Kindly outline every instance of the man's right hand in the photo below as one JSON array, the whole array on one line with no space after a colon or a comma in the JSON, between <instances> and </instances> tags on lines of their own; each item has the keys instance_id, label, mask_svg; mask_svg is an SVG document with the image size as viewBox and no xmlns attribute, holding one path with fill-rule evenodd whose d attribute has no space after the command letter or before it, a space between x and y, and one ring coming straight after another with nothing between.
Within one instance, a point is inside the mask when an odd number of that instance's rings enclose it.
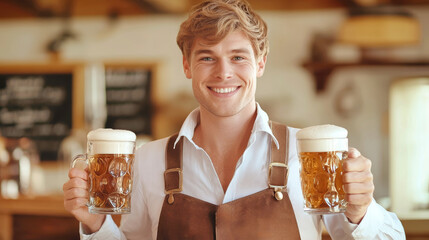
<instances>
[{"instance_id":1,"label":"man's right hand","mask_svg":"<svg viewBox=\"0 0 429 240\"><path fill-rule=\"evenodd\" d=\"M98 231L101 227L105 219L105 215L96 214L92 214L88 212L87 202L89 201L88 184L88 173L84 170L77 168L71 168L69 171L69 176L70 180L66 182L63 186L64 198L64 203L65 209L71 213L78 221L82 223L83 231L87 234L93 233Z\"/></svg>"}]
</instances>

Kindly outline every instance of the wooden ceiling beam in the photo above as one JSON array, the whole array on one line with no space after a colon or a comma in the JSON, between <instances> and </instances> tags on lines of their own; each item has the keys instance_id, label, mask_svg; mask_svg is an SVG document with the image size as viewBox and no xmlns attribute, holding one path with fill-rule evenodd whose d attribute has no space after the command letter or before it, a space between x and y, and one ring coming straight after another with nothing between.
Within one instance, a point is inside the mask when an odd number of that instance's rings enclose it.
<instances>
[{"instance_id":1,"label":"wooden ceiling beam","mask_svg":"<svg viewBox=\"0 0 429 240\"><path fill-rule=\"evenodd\" d=\"M32 10L28 8L18 5L15 3L11 1L0 1L0 19L9 19L22 18L26 18L37 17L37 14Z\"/></svg>"},{"instance_id":2,"label":"wooden ceiling beam","mask_svg":"<svg viewBox=\"0 0 429 240\"><path fill-rule=\"evenodd\" d=\"M162 13L169 14L183 14L187 12L190 7L201 2L203 0L72 0L72 8L70 13L72 17L79 16L90 16L125 15L137 16L135 15L156 14ZM41 17L64 16L64 11L60 10L56 7L60 3L64 3L68 0L0 0L0 19ZM355 6L355 0L306 0L302 1L290 0L248 0L254 9L258 11L275 11L314 10L338 8L346 8ZM429 0L387 0L396 5L424 5L429 6ZM388 1L386 0L375 0L378 1ZM38 4L43 2L43 6Z\"/></svg>"},{"instance_id":3,"label":"wooden ceiling beam","mask_svg":"<svg viewBox=\"0 0 429 240\"><path fill-rule=\"evenodd\" d=\"M129 1L121 0L81 0L74 0L74 3L72 12L72 16L107 16L113 14L121 16L122 15L127 15L131 16L140 15L151 14L154 9L144 7L140 5L133 0L127 0Z\"/></svg>"},{"instance_id":4,"label":"wooden ceiling beam","mask_svg":"<svg viewBox=\"0 0 429 240\"><path fill-rule=\"evenodd\" d=\"M270 10L271 11L283 11L302 10L323 9L336 8L340 8L345 7L344 0L307 0L303 1L287 0L246 0L249 2L253 9L260 11ZM195 5L203 1L201 0L190 0L191 6Z\"/></svg>"},{"instance_id":5,"label":"wooden ceiling beam","mask_svg":"<svg viewBox=\"0 0 429 240\"><path fill-rule=\"evenodd\" d=\"M189 0L173 0L175 1L169 0L144 0L145 2L150 3L155 6L167 13L182 13L187 12L191 5ZM141 0L135 0L138 1L143 1Z\"/></svg>"},{"instance_id":6,"label":"wooden ceiling beam","mask_svg":"<svg viewBox=\"0 0 429 240\"><path fill-rule=\"evenodd\" d=\"M254 0L249 0L249 2L254 9L261 10L273 10L271 11L282 10L290 11L297 10L304 10L323 9L338 8L342 8L346 6L340 0L322 0L324 1L317 0L295 1L273 0L266 0L262 1Z\"/></svg>"}]
</instances>

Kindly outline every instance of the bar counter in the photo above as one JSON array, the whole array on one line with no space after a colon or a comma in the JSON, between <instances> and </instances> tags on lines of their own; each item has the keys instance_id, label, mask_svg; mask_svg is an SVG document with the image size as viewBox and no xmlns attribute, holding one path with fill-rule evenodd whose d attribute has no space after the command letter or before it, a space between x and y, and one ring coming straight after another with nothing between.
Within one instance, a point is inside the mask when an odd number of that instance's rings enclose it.
<instances>
[{"instance_id":1,"label":"bar counter","mask_svg":"<svg viewBox=\"0 0 429 240\"><path fill-rule=\"evenodd\" d=\"M52 240L56 239L69 240L79 239L78 230L79 223L73 216L64 209L62 195L56 195L54 196L46 196L28 197L22 196L17 199L6 199L0 198L0 240ZM402 220L408 240L418 240L429 239L429 215L427 219L413 219ZM120 215L115 215L114 220L118 225L120 220ZM322 239L331 239L325 232Z\"/></svg>"},{"instance_id":2,"label":"bar counter","mask_svg":"<svg viewBox=\"0 0 429 240\"><path fill-rule=\"evenodd\" d=\"M28 240L45 239L62 239L66 240L71 239L79 239L78 230L78 221L73 218L73 216L64 209L63 200L63 196L46 196L28 197L22 196L16 199L6 199L0 198L0 240L17 240L24 239Z\"/></svg>"}]
</instances>

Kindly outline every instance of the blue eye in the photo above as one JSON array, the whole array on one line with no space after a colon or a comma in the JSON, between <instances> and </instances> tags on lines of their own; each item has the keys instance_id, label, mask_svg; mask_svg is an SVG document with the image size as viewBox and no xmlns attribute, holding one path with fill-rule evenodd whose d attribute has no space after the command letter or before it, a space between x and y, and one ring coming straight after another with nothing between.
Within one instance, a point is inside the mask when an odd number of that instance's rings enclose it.
<instances>
[{"instance_id":1,"label":"blue eye","mask_svg":"<svg viewBox=\"0 0 429 240\"><path fill-rule=\"evenodd\" d=\"M214 60L210 57L204 57L200 59L203 61L210 61Z\"/></svg>"},{"instance_id":2,"label":"blue eye","mask_svg":"<svg viewBox=\"0 0 429 240\"><path fill-rule=\"evenodd\" d=\"M244 58L239 56L235 56L234 58L233 56L233 60L239 61L237 60L243 60Z\"/></svg>"}]
</instances>

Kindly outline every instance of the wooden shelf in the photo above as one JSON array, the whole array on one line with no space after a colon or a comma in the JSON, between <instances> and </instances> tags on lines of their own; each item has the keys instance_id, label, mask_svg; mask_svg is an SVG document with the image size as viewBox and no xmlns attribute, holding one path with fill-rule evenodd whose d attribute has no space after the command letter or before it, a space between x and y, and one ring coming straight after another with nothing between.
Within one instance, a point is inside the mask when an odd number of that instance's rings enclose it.
<instances>
[{"instance_id":1,"label":"wooden shelf","mask_svg":"<svg viewBox=\"0 0 429 240\"><path fill-rule=\"evenodd\" d=\"M304 62L302 65L303 67L313 74L316 85L316 91L319 93L323 91L331 75L335 70L339 68L352 67L388 67L395 66L408 67L406 66L415 67L425 67L429 66L429 60L425 60L409 62L389 61L370 61L365 61L353 63L347 63L325 62Z\"/></svg>"}]
</instances>

